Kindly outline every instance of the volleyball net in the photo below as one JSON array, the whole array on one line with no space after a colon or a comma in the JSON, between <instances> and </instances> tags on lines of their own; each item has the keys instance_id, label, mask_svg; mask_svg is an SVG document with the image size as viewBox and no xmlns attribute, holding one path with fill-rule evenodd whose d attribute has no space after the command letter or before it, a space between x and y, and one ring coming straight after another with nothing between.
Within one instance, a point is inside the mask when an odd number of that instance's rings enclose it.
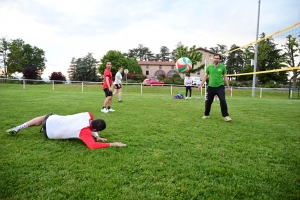
<instances>
[{"instance_id":1,"label":"volleyball net","mask_svg":"<svg viewBox=\"0 0 300 200\"><path fill-rule=\"evenodd\" d=\"M227 67L228 75L231 80L248 80L250 81L254 74L258 74L257 81L261 80L264 82L268 80L276 82L283 82L285 75L287 83L289 78L294 82L298 81L300 73L300 22L299 22L267 36L263 33L261 34L259 39L257 40L242 46L233 45L227 52L221 54ZM254 73L253 64L255 53L255 45L258 44L257 61L257 69Z\"/></svg>"}]
</instances>

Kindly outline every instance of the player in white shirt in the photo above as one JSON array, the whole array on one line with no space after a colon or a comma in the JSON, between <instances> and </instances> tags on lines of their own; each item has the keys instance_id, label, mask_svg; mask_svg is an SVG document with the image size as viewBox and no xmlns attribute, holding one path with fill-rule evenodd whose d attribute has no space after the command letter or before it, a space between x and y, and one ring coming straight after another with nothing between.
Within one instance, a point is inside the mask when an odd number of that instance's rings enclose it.
<instances>
[{"instance_id":1,"label":"player in white shirt","mask_svg":"<svg viewBox=\"0 0 300 200\"><path fill-rule=\"evenodd\" d=\"M104 120L100 119L94 119L92 113L88 112L84 112L76 114L63 116L62 115L50 114L34 118L23 124L15 127L6 131L7 132L12 135L16 135L19 131L28 127L42 125L41 132L43 132L47 138L52 139L66 139L77 138L82 140L90 149L105 148L111 146L125 146L127 145L120 142L108 143L101 143L95 141L100 141L104 142L108 140L106 138L102 138L98 135L98 131L102 131L106 128L106 124Z\"/></svg>"},{"instance_id":2,"label":"player in white shirt","mask_svg":"<svg viewBox=\"0 0 300 200\"><path fill-rule=\"evenodd\" d=\"M114 86L114 90L113 95L114 95L118 93L118 102L122 102L122 75L123 69L121 66L118 70L118 71L115 76Z\"/></svg>"},{"instance_id":3,"label":"player in white shirt","mask_svg":"<svg viewBox=\"0 0 300 200\"><path fill-rule=\"evenodd\" d=\"M192 78L191 80L189 73L185 79L184 86L185 84L186 90L186 98L188 98L188 90L189 92L190 96L189 94L189 99L191 99L192 91L192 85L193 83Z\"/></svg>"}]
</instances>

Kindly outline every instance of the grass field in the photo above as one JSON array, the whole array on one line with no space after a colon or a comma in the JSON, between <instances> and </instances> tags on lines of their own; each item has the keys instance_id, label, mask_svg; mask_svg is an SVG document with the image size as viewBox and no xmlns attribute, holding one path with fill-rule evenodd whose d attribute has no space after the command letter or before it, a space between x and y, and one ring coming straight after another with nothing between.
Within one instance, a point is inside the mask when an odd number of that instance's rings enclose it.
<instances>
[{"instance_id":1,"label":"grass field","mask_svg":"<svg viewBox=\"0 0 300 200\"><path fill-rule=\"evenodd\" d=\"M251 98L251 91L235 90L232 98L227 94L227 101L232 122L228 123L223 120L218 102L212 104L211 119L203 120L204 104L203 98L196 100L200 93L194 89L192 100L174 100L169 87L142 87L143 95L139 86L131 86L123 91L123 103L118 103L115 97L112 106L117 112L105 114L100 112L105 95L99 86L85 86L83 93L80 85L57 85L53 91L50 85L27 85L25 90L19 85L0 84L0 152L0 199L156 199L300 199L300 100L288 99L285 92L265 91L262 98ZM104 149L90 150L78 139L63 140L48 140L39 131L39 127L33 127L22 130L15 136L6 135L5 130L14 125L19 125L34 117L50 113L65 115L87 111L93 112L95 118L103 118L108 126L100 135L111 142L118 141L126 143L127 147L112 147ZM173 93L184 92L184 88L173 88Z\"/></svg>"}]
</instances>

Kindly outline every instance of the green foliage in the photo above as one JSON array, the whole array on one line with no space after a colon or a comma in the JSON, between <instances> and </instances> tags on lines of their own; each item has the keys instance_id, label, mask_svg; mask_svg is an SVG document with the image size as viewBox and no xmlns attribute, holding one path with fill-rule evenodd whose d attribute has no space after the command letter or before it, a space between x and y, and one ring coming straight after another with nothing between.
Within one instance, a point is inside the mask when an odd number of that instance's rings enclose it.
<instances>
[{"instance_id":1,"label":"green foliage","mask_svg":"<svg viewBox=\"0 0 300 200\"><path fill-rule=\"evenodd\" d=\"M72 58L71 64L68 70L68 72L70 80L75 81L91 81L95 82L100 81L100 77L96 74L98 73L97 68L98 61L94 58L93 59L92 53L88 53L86 57L75 59L76 58Z\"/></svg>"},{"instance_id":2,"label":"green foliage","mask_svg":"<svg viewBox=\"0 0 300 200\"><path fill-rule=\"evenodd\" d=\"M46 60L47 61L45 57L45 52L41 49L37 47L33 47L29 44L25 44L25 42L21 39L15 39L17 40L12 40L9 45L9 53L6 55L8 56L7 61L7 70L8 74L11 74L17 72L21 72L27 67L33 66L37 68L40 72L43 72L46 67L45 64Z\"/></svg>"},{"instance_id":3,"label":"green foliage","mask_svg":"<svg viewBox=\"0 0 300 200\"><path fill-rule=\"evenodd\" d=\"M106 61L111 61L112 63L112 70L111 68L112 74L116 74L119 68L121 67L124 69L128 69L130 73L142 74L142 70L136 59L130 58L126 58L120 51L110 50L101 58L101 63L98 69L99 73L102 74L104 73Z\"/></svg>"},{"instance_id":4,"label":"green foliage","mask_svg":"<svg viewBox=\"0 0 300 200\"><path fill-rule=\"evenodd\" d=\"M133 81L135 82L142 83L144 80L145 78L146 80L147 76L142 74L128 73L127 75L127 79L135 80Z\"/></svg>"},{"instance_id":5,"label":"green foliage","mask_svg":"<svg viewBox=\"0 0 300 200\"><path fill-rule=\"evenodd\" d=\"M47 85L29 85L25 90L19 85L0 85L1 96L0 135L0 169L0 199L147 199L151 200L166 199L300 199L299 181L300 177L299 120L299 101L287 99L288 92L269 91L263 92L262 99L251 97L251 90L233 90L233 97L227 96L229 111L233 121L229 123L224 122L220 112L219 102L213 102L210 120L201 120L204 109L204 95L200 95L199 91L193 88L192 100L174 100L169 86L143 87L143 94L140 86L128 86L128 92L123 88L123 103L118 103L114 96L112 105L116 112L104 114L99 111L105 98L100 85L85 86L83 93L80 85L57 85L54 91ZM18 125L34 117L50 113L65 115L89 111L97 118L104 118L108 126L100 135L107 138L109 142L120 141L129 145L124 148L113 147L91 151L79 139L59 140L48 140L39 131L41 127L32 127L22 130L15 136L6 135L4 131L14 125ZM173 93L177 94L186 91L181 87L173 87ZM201 101L194 98L199 95Z\"/></svg>"},{"instance_id":6,"label":"green foliage","mask_svg":"<svg viewBox=\"0 0 300 200\"><path fill-rule=\"evenodd\" d=\"M280 53L280 49L276 49L276 44L274 43L272 37L267 39L259 42L258 49L259 55L258 53L258 58L257 71L263 71L277 69L284 67L284 58ZM279 83L286 82L287 76L286 72L280 72L278 73L271 73L259 74L257 75L259 80L260 81L264 84L270 81L274 81ZM263 32L260 37L264 39L265 35Z\"/></svg>"},{"instance_id":7,"label":"green foliage","mask_svg":"<svg viewBox=\"0 0 300 200\"><path fill-rule=\"evenodd\" d=\"M6 77L8 77L7 68L6 69L7 65L7 55L9 51L9 44L10 44L5 37L4 37L0 39L0 51L2 58L0 58L0 63L3 63L3 68L5 78Z\"/></svg>"}]
</instances>

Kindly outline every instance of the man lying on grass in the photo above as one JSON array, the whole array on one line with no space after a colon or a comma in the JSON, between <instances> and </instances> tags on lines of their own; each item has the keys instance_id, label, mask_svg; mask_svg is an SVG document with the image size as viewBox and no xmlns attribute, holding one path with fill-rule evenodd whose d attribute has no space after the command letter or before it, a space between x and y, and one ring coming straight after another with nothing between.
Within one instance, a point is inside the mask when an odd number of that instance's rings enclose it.
<instances>
[{"instance_id":1,"label":"man lying on grass","mask_svg":"<svg viewBox=\"0 0 300 200\"><path fill-rule=\"evenodd\" d=\"M50 139L65 139L78 138L82 140L90 149L104 148L112 146L118 146L122 147L127 145L120 142L109 143L105 143L95 142L94 138L98 141L104 142L108 140L107 139L99 137L97 131L101 131L106 128L106 124L104 120L100 119L93 119L93 115L89 112L77 113L79 114L69 115L64 116L53 114L49 114L44 116L40 116L30 120L22 125L14 127L6 131L8 134L14 135L18 133L19 131L28 127L42 125L40 132L43 132L46 137Z\"/></svg>"}]
</instances>

